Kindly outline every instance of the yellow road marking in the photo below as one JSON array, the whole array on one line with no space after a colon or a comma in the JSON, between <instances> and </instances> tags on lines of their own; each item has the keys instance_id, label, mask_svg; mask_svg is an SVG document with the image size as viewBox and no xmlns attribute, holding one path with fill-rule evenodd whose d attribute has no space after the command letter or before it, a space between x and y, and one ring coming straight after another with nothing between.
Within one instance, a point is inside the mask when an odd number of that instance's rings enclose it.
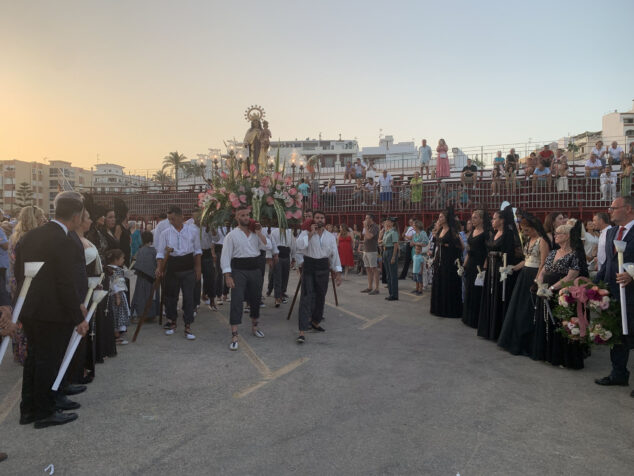
<instances>
[{"instance_id":1,"label":"yellow road marking","mask_svg":"<svg viewBox=\"0 0 634 476\"><path fill-rule=\"evenodd\" d=\"M325 304L330 307L337 310L338 311L345 313L355 318L363 321L366 322L371 321L365 317L351 311L345 309L341 307L338 307L333 304L326 302Z\"/></svg>"},{"instance_id":2,"label":"yellow road marking","mask_svg":"<svg viewBox=\"0 0 634 476\"><path fill-rule=\"evenodd\" d=\"M388 316L386 315L381 315L383 316L379 316L379 317L369 321L362 325L359 329L364 330L379 322L383 320Z\"/></svg>"},{"instance_id":3,"label":"yellow road marking","mask_svg":"<svg viewBox=\"0 0 634 476\"><path fill-rule=\"evenodd\" d=\"M21 390L22 382L22 378L20 377L0 404L0 424L2 424L13 408L15 404L19 401Z\"/></svg>"},{"instance_id":4,"label":"yellow road marking","mask_svg":"<svg viewBox=\"0 0 634 476\"><path fill-rule=\"evenodd\" d=\"M242 398L264 386L280 377L289 373L310 359L304 357L296 360L288 364L273 372L269 375L264 377L264 379L257 383L239 392L236 392L233 396L238 399Z\"/></svg>"}]
</instances>

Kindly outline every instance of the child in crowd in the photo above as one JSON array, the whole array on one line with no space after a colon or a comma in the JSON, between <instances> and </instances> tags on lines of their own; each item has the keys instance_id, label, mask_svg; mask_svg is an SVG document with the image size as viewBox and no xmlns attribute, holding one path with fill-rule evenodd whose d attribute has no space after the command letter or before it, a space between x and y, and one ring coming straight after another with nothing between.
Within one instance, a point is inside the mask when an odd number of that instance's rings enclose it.
<instances>
[{"instance_id":1,"label":"child in crowd","mask_svg":"<svg viewBox=\"0 0 634 476\"><path fill-rule=\"evenodd\" d=\"M105 256L107 265L106 270L109 276L109 291L107 308L107 312L111 313L115 326L115 335L117 344L124 345L129 344L125 337L130 318L130 311L126 296L127 287L123 267L125 260L124 253L118 249L107 250Z\"/></svg>"},{"instance_id":2,"label":"child in crowd","mask_svg":"<svg viewBox=\"0 0 634 476\"><path fill-rule=\"evenodd\" d=\"M422 253L422 244L416 244L414 254L412 258L413 262L413 279L416 284L415 294L421 295L423 291L423 277L424 261L424 257Z\"/></svg>"},{"instance_id":3,"label":"child in crowd","mask_svg":"<svg viewBox=\"0 0 634 476\"><path fill-rule=\"evenodd\" d=\"M137 277L135 289L131 305L132 314L141 317L143 313L148 300L150 299L155 278L156 266L156 249L152 246L153 242L153 234L145 230L141 235L142 246L137 253L136 260L134 266L134 271ZM155 318L155 310L153 304L148 311L147 318L151 319Z\"/></svg>"}]
</instances>

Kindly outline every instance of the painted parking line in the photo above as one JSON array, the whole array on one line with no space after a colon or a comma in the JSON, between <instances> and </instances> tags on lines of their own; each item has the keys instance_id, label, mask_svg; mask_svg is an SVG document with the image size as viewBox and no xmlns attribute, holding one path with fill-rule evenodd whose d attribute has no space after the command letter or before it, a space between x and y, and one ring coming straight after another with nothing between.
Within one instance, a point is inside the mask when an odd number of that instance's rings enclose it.
<instances>
[{"instance_id":1,"label":"painted parking line","mask_svg":"<svg viewBox=\"0 0 634 476\"><path fill-rule=\"evenodd\" d=\"M366 322L370 321L371 320L367 318L356 313L330 303L326 302L325 304L330 307L337 310L337 311L342 312L351 316L359 320Z\"/></svg>"},{"instance_id":2,"label":"painted parking line","mask_svg":"<svg viewBox=\"0 0 634 476\"><path fill-rule=\"evenodd\" d=\"M303 357L292 362L271 373L269 376L265 376L261 381L241 391L234 393L234 398L240 399L245 397L255 391L259 389L281 377L289 373L304 363L309 360L309 358Z\"/></svg>"}]
</instances>

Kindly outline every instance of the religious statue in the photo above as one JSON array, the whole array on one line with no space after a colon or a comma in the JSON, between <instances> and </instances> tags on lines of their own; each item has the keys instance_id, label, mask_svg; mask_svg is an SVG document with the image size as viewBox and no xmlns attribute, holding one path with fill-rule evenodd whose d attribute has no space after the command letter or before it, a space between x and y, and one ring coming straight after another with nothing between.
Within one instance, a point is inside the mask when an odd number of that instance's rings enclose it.
<instances>
[{"instance_id":1,"label":"religious statue","mask_svg":"<svg viewBox=\"0 0 634 476\"><path fill-rule=\"evenodd\" d=\"M266 166L266 156L270 141L270 132L265 136L261 135L265 132L262 128L261 120L265 117L264 109L256 105L251 105L245 112L245 119L251 123L251 127L247 132L244 139L244 147L248 149L248 157L243 169L248 171L250 164L254 164L256 168L256 173L259 172L260 164L264 162L264 171ZM262 147L262 139L266 137L266 146ZM262 151L265 151L262 157ZM265 122L268 128L268 123Z\"/></svg>"},{"instance_id":2,"label":"religious statue","mask_svg":"<svg viewBox=\"0 0 634 476\"><path fill-rule=\"evenodd\" d=\"M272 135L270 130L268 127L268 121L264 120L263 123L263 128L260 132L259 137L260 148L258 164L257 163L258 170L266 171L268 152Z\"/></svg>"}]
</instances>

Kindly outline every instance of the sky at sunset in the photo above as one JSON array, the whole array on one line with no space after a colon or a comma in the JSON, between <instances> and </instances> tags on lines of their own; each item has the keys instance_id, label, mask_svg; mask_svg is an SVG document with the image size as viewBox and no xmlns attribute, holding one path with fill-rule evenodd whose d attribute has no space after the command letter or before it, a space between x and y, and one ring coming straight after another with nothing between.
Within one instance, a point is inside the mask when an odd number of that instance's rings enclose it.
<instances>
[{"instance_id":1,"label":"sky at sunset","mask_svg":"<svg viewBox=\"0 0 634 476\"><path fill-rule=\"evenodd\" d=\"M357 138L362 146L376 146L380 129L401 141L444 138L451 147L553 139L587 130L601 130L601 116L612 109L630 110L634 96L634 62L631 54L634 5L633 1L389 1L153 1L0 1L0 160L63 159L85 168L106 160L134 169L159 169L162 157L175 149L192 158L233 137L242 138L248 126L242 114L251 103L264 106L275 139L316 138L321 131L323 138Z\"/></svg>"}]
</instances>

